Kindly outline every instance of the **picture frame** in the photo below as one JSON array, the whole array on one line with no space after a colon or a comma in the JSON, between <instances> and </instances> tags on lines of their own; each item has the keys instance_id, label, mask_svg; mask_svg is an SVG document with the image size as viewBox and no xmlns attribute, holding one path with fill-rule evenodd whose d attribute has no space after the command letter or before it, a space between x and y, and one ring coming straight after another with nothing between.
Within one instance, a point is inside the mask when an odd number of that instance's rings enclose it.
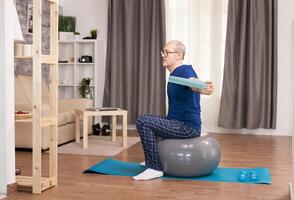
<instances>
[{"instance_id":1,"label":"picture frame","mask_svg":"<svg viewBox=\"0 0 294 200\"><path fill-rule=\"evenodd\" d=\"M27 11L27 34L33 34L33 4L29 3L28 2Z\"/></svg>"}]
</instances>

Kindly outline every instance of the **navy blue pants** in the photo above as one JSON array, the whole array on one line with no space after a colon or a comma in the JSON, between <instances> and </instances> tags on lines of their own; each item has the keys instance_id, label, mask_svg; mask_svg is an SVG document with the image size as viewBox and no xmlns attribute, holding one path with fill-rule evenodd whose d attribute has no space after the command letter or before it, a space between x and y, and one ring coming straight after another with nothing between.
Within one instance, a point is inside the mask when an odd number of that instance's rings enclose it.
<instances>
[{"instance_id":1,"label":"navy blue pants","mask_svg":"<svg viewBox=\"0 0 294 200\"><path fill-rule=\"evenodd\" d=\"M157 148L157 144L156 140L157 138L168 139L186 139L195 137L200 136L202 130L197 130L185 124L184 122L176 120L172 120L165 118L153 115L148 115L144 114L144 115L139 116L136 122L137 127L141 140L144 151L146 166L148 168L154 169L159 171L163 170L161 165L159 156Z\"/></svg>"}]
</instances>

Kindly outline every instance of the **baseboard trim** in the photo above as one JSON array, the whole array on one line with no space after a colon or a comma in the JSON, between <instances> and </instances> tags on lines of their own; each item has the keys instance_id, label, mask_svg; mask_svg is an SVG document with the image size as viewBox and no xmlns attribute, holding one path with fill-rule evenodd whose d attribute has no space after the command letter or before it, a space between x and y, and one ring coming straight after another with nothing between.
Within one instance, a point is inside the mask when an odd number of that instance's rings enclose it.
<instances>
[{"instance_id":1,"label":"baseboard trim","mask_svg":"<svg viewBox=\"0 0 294 200\"><path fill-rule=\"evenodd\" d=\"M249 135L247 134L254 135L258 135L275 136L292 136L292 132L276 131L278 130L270 129L261 129L263 128L255 129L227 129L218 127L216 128L211 128L207 127L207 128L203 126L202 130L203 132L214 133L219 133L228 134L226 133L233 134L244 134Z\"/></svg>"},{"instance_id":2,"label":"baseboard trim","mask_svg":"<svg viewBox=\"0 0 294 200\"><path fill-rule=\"evenodd\" d=\"M8 185L7 186L7 195L11 194L12 193L17 192L17 183L16 182Z\"/></svg>"}]
</instances>

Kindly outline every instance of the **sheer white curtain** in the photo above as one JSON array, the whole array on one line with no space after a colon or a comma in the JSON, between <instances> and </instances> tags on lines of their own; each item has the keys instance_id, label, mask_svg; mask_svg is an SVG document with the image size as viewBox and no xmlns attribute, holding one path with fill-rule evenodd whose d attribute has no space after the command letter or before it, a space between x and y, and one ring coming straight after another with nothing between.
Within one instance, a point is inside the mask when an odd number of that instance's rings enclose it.
<instances>
[{"instance_id":1,"label":"sheer white curtain","mask_svg":"<svg viewBox=\"0 0 294 200\"><path fill-rule=\"evenodd\" d=\"M175 39L180 40L185 44L187 51L186 49L185 64L192 64L199 78L204 81L209 80L213 81L215 88L214 94L210 96L206 96L202 95L201 99L202 113L202 127L203 131L217 131L217 127L222 83L225 39L226 31L227 9L227 0L166 0L167 41Z\"/></svg>"}]
</instances>

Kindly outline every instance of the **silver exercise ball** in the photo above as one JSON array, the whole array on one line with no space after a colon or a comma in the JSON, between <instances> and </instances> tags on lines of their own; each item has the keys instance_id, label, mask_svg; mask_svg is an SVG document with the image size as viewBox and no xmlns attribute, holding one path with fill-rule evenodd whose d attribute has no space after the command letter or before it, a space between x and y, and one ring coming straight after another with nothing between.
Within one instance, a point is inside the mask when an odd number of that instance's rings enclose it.
<instances>
[{"instance_id":1,"label":"silver exercise ball","mask_svg":"<svg viewBox=\"0 0 294 200\"><path fill-rule=\"evenodd\" d=\"M219 145L217 141L213 137L209 136L205 136L203 137L198 137L190 139L165 139L158 142L157 146L161 162L164 172L169 175L181 177L194 177L199 176L206 175L212 172L219 164L221 156L221 150Z\"/></svg>"}]
</instances>

